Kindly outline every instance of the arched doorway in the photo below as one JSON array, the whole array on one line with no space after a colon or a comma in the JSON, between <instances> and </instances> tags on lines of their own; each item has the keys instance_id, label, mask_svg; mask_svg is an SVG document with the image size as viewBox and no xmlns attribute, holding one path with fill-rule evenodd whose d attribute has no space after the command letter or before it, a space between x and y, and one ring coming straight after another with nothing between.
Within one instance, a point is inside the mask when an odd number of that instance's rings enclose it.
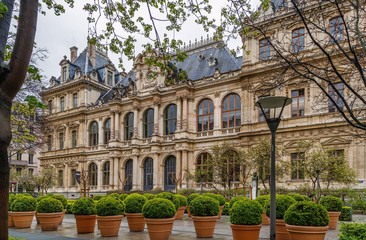
<instances>
[{"instance_id":1,"label":"arched doorway","mask_svg":"<svg viewBox=\"0 0 366 240\"><path fill-rule=\"evenodd\" d=\"M126 162L125 167L125 178L126 180L125 191L130 191L132 189L133 173L133 161L134 160L130 159Z\"/></svg>"},{"instance_id":2,"label":"arched doorway","mask_svg":"<svg viewBox=\"0 0 366 240\"><path fill-rule=\"evenodd\" d=\"M164 173L164 190L167 191L174 190L175 188L174 179L176 175L176 157L171 155L171 156L168 157L165 162Z\"/></svg>"},{"instance_id":3,"label":"arched doorway","mask_svg":"<svg viewBox=\"0 0 366 240\"><path fill-rule=\"evenodd\" d=\"M153 173L154 169L153 168L153 159L149 157L145 159L144 166L144 190L147 191L152 189L153 187Z\"/></svg>"}]
</instances>

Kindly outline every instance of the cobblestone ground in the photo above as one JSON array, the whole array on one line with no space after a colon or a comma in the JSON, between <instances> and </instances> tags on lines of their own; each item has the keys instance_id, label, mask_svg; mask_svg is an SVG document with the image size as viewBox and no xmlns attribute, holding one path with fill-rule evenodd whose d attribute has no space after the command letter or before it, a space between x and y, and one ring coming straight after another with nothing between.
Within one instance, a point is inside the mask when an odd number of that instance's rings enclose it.
<instances>
[{"instance_id":1,"label":"cobblestone ground","mask_svg":"<svg viewBox=\"0 0 366 240\"><path fill-rule=\"evenodd\" d=\"M65 215L64 221L62 225L60 225L57 231L52 231L42 232L40 226L36 224L35 218L30 229L14 229L16 228L9 229L9 234L14 237L23 238L27 240L51 240L82 239L107 239L111 240L118 239L145 240L149 240L147 229L143 232L133 233L129 232L127 221L124 217L121 225L118 237L114 237L102 238L97 228L96 229L94 234L77 234L75 220L73 215ZM193 221L185 215L183 220L175 220L173 230L170 236L170 240L181 240L196 239L195 231ZM218 220L215 230L214 239L220 240L232 239L232 234L230 226L229 217L227 216L222 216L222 218ZM269 239L269 226L262 226L260 234L260 239L262 240ZM331 240L338 239L339 230L329 230L326 236L326 240ZM353 220L357 222L366 222L366 215L354 215Z\"/></svg>"}]
</instances>

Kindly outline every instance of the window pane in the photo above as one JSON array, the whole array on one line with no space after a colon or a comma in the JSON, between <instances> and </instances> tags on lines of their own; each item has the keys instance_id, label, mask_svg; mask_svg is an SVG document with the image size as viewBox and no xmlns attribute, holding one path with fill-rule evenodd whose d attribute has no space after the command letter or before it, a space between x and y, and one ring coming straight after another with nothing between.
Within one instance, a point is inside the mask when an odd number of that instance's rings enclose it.
<instances>
[{"instance_id":1,"label":"window pane","mask_svg":"<svg viewBox=\"0 0 366 240\"><path fill-rule=\"evenodd\" d=\"M208 129L208 116L204 116L203 119L203 131L207 131Z\"/></svg>"},{"instance_id":2,"label":"window pane","mask_svg":"<svg viewBox=\"0 0 366 240\"><path fill-rule=\"evenodd\" d=\"M304 36L301 36L299 40L299 51L303 51L304 49Z\"/></svg>"},{"instance_id":3,"label":"window pane","mask_svg":"<svg viewBox=\"0 0 366 240\"><path fill-rule=\"evenodd\" d=\"M203 111L202 113L203 102L202 101L199 105L198 111L198 115L202 115Z\"/></svg>"},{"instance_id":4,"label":"window pane","mask_svg":"<svg viewBox=\"0 0 366 240\"><path fill-rule=\"evenodd\" d=\"M236 121L235 126L241 126L241 113L238 109L238 111L236 111Z\"/></svg>"},{"instance_id":5,"label":"window pane","mask_svg":"<svg viewBox=\"0 0 366 240\"><path fill-rule=\"evenodd\" d=\"M202 130L202 117L199 117L198 120L198 132L201 132Z\"/></svg>"},{"instance_id":6,"label":"window pane","mask_svg":"<svg viewBox=\"0 0 366 240\"><path fill-rule=\"evenodd\" d=\"M203 102L203 114L208 114L208 102L209 101L205 100Z\"/></svg>"},{"instance_id":7,"label":"window pane","mask_svg":"<svg viewBox=\"0 0 366 240\"><path fill-rule=\"evenodd\" d=\"M221 127L225 128L229 127L227 125L228 117L228 113L223 113L223 126Z\"/></svg>"},{"instance_id":8,"label":"window pane","mask_svg":"<svg viewBox=\"0 0 366 240\"><path fill-rule=\"evenodd\" d=\"M235 95L234 94L230 94L232 95L229 95L229 109L234 109L234 99Z\"/></svg>"},{"instance_id":9,"label":"window pane","mask_svg":"<svg viewBox=\"0 0 366 240\"><path fill-rule=\"evenodd\" d=\"M229 127L234 127L234 112L229 112Z\"/></svg>"},{"instance_id":10,"label":"window pane","mask_svg":"<svg viewBox=\"0 0 366 240\"><path fill-rule=\"evenodd\" d=\"M266 49L266 60L270 59L270 46L267 46Z\"/></svg>"},{"instance_id":11,"label":"window pane","mask_svg":"<svg viewBox=\"0 0 366 240\"><path fill-rule=\"evenodd\" d=\"M214 120L214 116L212 115L210 116L209 125L209 130L213 130Z\"/></svg>"},{"instance_id":12,"label":"window pane","mask_svg":"<svg viewBox=\"0 0 366 240\"><path fill-rule=\"evenodd\" d=\"M236 101L236 109L241 109L241 101L239 96L237 95L235 95Z\"/></svg>"},{"instance_id":13,"label":"window pane","mask_svg":"<svg viewBox=\"0 0 366 240\"><path fill-rule=\"evenodd\" d=\"M209 102L209 111L210 113L214 113L214 106L212 101L210 99Z\"/></svg>"},{"instance_id":14,"label":"window pane","mask_svg":"<svg viewBox=\"0 0 366 240\"><path fill-rule=\"evenodd\" d=\"M293 51L294 53L298 52L298 39L296 38L294 39L293 40Z\"/></svg>"}]
</instances>

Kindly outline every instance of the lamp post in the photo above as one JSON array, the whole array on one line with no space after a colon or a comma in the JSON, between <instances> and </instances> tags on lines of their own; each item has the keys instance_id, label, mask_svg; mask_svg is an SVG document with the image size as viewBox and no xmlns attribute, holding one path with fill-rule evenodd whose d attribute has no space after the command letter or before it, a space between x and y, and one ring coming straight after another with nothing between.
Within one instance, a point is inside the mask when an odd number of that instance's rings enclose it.
<instances>
[{"instance_id":1,"label":"lamp post","mask_svg":"<svg viewBox=\"0 0 366 240\"><path fill-rule=\"evenodd\" d=\"M257 101L255 105L260 108L271 132L271 138L272 142L271 147L271 159L270 182L270 240L276 240L276 180L275 171L276 161L275 138L275 134L280 122L284 107L292 103L292 101L290 98L278 96L274 96L276 97L271 97L263 98ZM269 109L268 116L264 109Z\"/></svg>"}]
</instances>

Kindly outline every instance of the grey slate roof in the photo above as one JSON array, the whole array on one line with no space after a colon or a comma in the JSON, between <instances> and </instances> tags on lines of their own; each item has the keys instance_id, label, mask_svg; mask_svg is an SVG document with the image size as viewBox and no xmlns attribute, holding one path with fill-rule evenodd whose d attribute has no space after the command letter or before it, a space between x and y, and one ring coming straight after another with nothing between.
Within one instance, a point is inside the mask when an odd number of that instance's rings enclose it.
<instances>
[{"instance_id":1,"label":"grey slate roof","mask_svg":"<svg viewBox=\"0 0 366 240\"><path fill-rule=\"evenodd\" d=\"M287 5L285 0L270 0L271 4L272 2L274 12L275 12L281 7L286 7Z\"/></svg>"}]
</instances>

